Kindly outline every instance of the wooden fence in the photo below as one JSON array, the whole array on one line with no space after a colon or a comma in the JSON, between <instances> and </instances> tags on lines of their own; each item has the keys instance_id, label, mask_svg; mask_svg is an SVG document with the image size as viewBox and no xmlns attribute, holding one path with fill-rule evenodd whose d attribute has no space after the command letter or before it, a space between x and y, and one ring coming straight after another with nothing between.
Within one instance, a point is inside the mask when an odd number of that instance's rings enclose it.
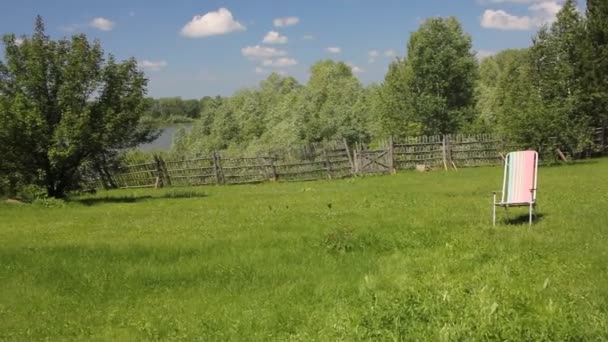
<instances>
[{"instance_id":1,"label":"wooden fence","mask_svg":"<svg viewBox=\"0 0 608 342\"><path fill-rule=\"evenodd\" d=\"M153 161L147 163L129 164L123 166L112 176L115 184L120 188L133 188L175 186L208 185L215 184L219 185L257 183L268 181L300 181L351 177L353 172L353 160L346 143L335 143L322 148L314 145L308 146L295 153L285 153L254 157L228 157L219 152L213 153L209 156L194 159L174 160L165 160L159 156L154 156Z\"/></svg>"},{"instance_id":2,"label":"wooden fence","mask_svg":"<svg viewBox=\"0 0 608 342\"><path fill-rule=\"evenodd\" d=\"M296 150L275 151L264 156L250 157L231 157L219 152L200 158L179 160L166 160L156 155L151 162L125 165L112 175L114 183L121 188L131 188L150 187L258 183L268 181L302 181L341 178L357 175L391 173L401 170L424 169L454 169L479 166L500 165L503 161L507 151L521 148L498 136L489 134L467 135L447 135L412 137L400 140L389 139L375 148L359 144L350 148L346 141L323 145L312 145ZM558 157L567 158L560 151L548 146L541 151L541 160ZM596 132L596 136L602 140L601 151L606 150L604 130Z\"/></svg>"}]
</instances>

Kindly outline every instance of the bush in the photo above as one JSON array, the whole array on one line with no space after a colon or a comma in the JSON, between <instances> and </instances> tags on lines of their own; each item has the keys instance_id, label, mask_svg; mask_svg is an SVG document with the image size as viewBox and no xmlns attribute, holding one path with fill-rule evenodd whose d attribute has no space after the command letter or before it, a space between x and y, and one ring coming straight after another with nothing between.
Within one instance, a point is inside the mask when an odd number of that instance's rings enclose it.
<instances>
[{"instance_id":1,"label":"bush","mask_svg":"<svg viewBox=\"0 0 608 342\"><path fill-rule=\"evenodd\" d=\"M16 198L24 202L31 203L37 200L48 199L47 190L39 186L35 185L24 185L18 190Z\"/></svg>"}]
</instances>

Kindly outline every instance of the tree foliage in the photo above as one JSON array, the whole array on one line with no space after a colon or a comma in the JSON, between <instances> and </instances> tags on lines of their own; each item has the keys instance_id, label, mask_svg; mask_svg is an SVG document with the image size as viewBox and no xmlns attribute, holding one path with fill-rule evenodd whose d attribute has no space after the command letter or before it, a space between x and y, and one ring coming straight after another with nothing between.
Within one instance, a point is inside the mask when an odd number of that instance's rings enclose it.
<instances>
[{"instance_id":1,"label":"tree foliage","mask_svg":"<svg viewBox=\"0 0 608 342\"><path fill-rule=\"evenodd\" d=\"M32 37L24 37L19 45L13 34L3 36L5 62L0 62L0 172L13 183L21 182L43 186L51 197L63 197L66 191L77 186L85 167L98 165L115 157L117 150L133 147L154 137L154 132L140 122L145 106L146 79L133 59L118 63L112 55L106 58L98 41L90 43L84 35L75 35L70 39L52 40L46 35L42 19L38 16Z\"/></svg>"},{"instance_id":2,"label":"tree foliage","mask_svg":"<svg viewBox=\"0 0 608 342\"><path fill-rule=\"evenodd\" d=\"M400 128L394 134L400 135L404 133L445 134L457 132L471 123L474 119L474 90L477 77L477 64L472 48L471 36L463 32L461 25L454 17L449 18L431 18L425 21L416 32L412 33L408 44L407 57L403 60L397 60L390 67L385 80L385 90L383 94L387 107L383 117L390 126Z\"/></svg>"},{"instance_id":3,"label":"tree foliage","mask_svg":"<svg viewBox=\"0 0 608 342\"><path fill-rule=\"evenodd\" d=\"M589 65L585 58L589 46L586 29L586 19L578 12L575 1L567 0L557 15L556 21L549 27L543 27L533 38L533 44L529 49L505 51L482 62L480 69L480 80L477 87L477 107L480 113L479 120L526 146L539 149L543 146L556 146L573 154L581 153L591 142L591 128L598 123L588 105L588 81L584 78Z\"/></svg>"},{"instance_id":4,"label":"tree foliage","mask_svg":"<svg viewBox=\"0 0 608 342\"><path fill-rule=\"evenodd\" d=\"M585 39L585 49L583 57L584 64L582 85L583 83L585 99L585 110L591 115L593 124L597 126L608 127L608 19L608 2L604 0L588 0L587 3Z\"/></svg>"}]
</instances>

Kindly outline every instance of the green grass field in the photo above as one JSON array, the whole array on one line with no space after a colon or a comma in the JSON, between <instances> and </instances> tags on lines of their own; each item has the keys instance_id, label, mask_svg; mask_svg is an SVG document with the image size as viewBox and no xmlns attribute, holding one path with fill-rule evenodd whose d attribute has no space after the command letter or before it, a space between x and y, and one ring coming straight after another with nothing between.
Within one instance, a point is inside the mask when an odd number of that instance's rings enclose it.
<instances>
[{"instance_id":1,"label":"green grass field","mask_svg":"<svg viewBox=\"0 0 608 342\"><path fill-rule=\"evenodd\" d=\"M305 183L106 192L58 206L0 204L0 340L204 340L292 340L296 341L377 340L608 340L608 159L572 165L539 169L539 221L531 228L517 215L526 215L525 209L511 211L512 220L491 228L491 191L500 189L502 178L501 168L464 169L457 172L402 173L398 175Z\"/></svg>"}]
</instances>

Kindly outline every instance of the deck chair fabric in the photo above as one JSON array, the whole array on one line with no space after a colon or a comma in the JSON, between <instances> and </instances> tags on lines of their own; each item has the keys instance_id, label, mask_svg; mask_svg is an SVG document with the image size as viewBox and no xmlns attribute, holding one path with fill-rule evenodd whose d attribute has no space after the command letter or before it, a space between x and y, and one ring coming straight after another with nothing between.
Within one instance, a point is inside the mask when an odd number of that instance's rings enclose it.
<instances>
[{"instance_id":1,"label":"deck chair fabric","mask_svg":"<svg viewBox=\"0 0 608 342\"><path fill-rule=\"evenodd\" d=\"M495 225L496 219L496 206L504 207L506 210L510 207L514 207L529 206L529 224L531 225L536 203L537 180L538 158L538 153L535 151L517 151L508 154L505 161L503 184L501 195L501 200L497 202L496 192L494 192L493 219L493 225Z\"/></svg>"}]
</instances>

